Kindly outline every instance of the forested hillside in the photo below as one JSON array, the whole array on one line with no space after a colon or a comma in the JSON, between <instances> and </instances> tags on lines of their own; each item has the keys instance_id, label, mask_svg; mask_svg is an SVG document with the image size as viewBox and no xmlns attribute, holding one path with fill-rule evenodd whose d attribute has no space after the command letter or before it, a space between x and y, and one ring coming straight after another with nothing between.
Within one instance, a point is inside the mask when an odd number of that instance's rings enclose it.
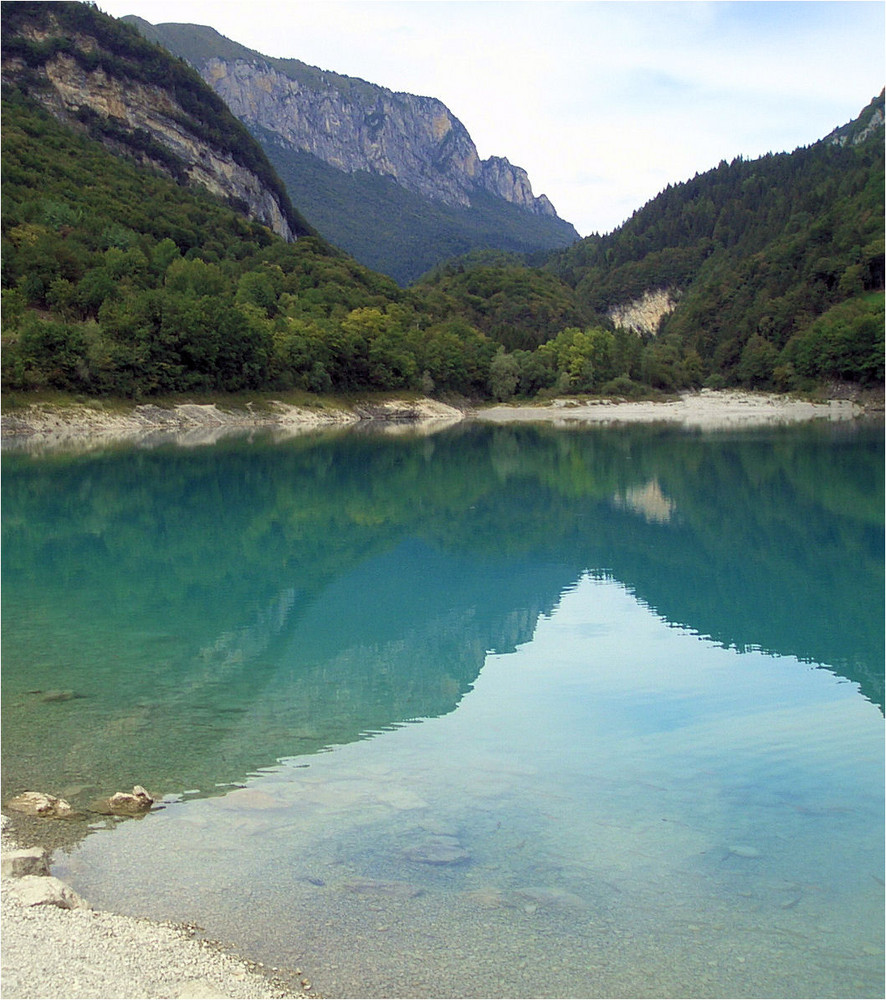
<instances>
[{"instance_id":1,"label":"forested hillside","mask_svg":"<svg viewBox=\"0 0 886 1000\"><path fill-rule=\"evenodd\" d=\"M470 208L445 205L409 191L392 179L361 171L348 174L330 166L311 154L291 151L258 125L251 128L284 182L298 200L300 210L316 229L367 266L393 277L400 285L408 285L440 262L486 247L522 253L566 246L578 238L570 224L556 218L534 215L485 191L474 194Z\"/></svg>"},{"instance_id":2,"label":"forested hillside","mask_svg":"<svg viewBox=\"0 0 886 1000\"><path fill-rule=\"evenodd\" d=\"M560 219L546 196L534 197L526 171L497 156L482 161L466 128L439 100L393 91L363 80L310 66L298 60L269 57L226 38L209 26L190 24L151 24L135 16L122 19L194 66L259 140L300 210L322 234L364 263L406 285L443 260L481 248L527 252L564 247L579 239L573 225Z\"/></svg>"},{"instance_id":3,"label":"forested hillside","mask_svg":"<svg viewBox=\"0 0 886 1000\"><path fill-rule=\"evenodd\" d=\"M578 305L602 316L654 289L668 289L677 303L658 329L658 341L682 359L685 379L694 369L714 378L750 386L790 388L810 380L835 378L869 383L883 379L884 198L883 93L866 108L859 119L811 147L750 161L738 159L664 191L610 236L589 238L551 257L545 268L573 288ZM680 383L679 368L650 373L653 381Z\"/></svg>"},{"instance_id":4,"label":"forested hillside","mask_svg":"<svg viewBox=\"0 0 886 1000\"><path fill-rule=\"evenodd\" d=\"M108 147L164 172L182 184L197 184L226 199L242 213L259 219L286 238L312 231L303 218L294 210L286 191L257 142L191 68L142 38L135 30L103 14L90 4L63 2L18 2L2 8L2 62L4 83L23 91L62 120L91 135Z\"/></svg>"},{"instance_id":5,"label":"forested hillside","mask_svg":"<svg viewBox=\"0 0 886 1000\"><path fill-rule=\"evenodd\" d=\"M113 75L123 85L130 67L138 80L180 79L192 119L201 121L234 156L254 158L270 190L281 184L239 123L218 111L217 98L185 64L91 7L79 21L76 41L46 33L41 4L14 4L19 42L3 6L5 66L2 113L3 197L2 204L3 386L20 391L45 389L140 398L156 394L251 390L329 392L388 390L462 394L476 399L578 393L632 396L709 385L808 390L836 380L867 386L883 382L883 95L856 120L808 149L727 164L664 191L618 230L531 263L517 253L477 253L442 264L407 290L365 267L303 225L296 207L286 209L302 235L284 240L229 196L188 184L151 137L89 110L90 89ZM83 109L54 100L41 73L47 57L88 61L90 29L102 36L104 47L136 46L102 72L83 70ZM652 327L625 320L633 303L658 295Z\"/></svg>"},{"instance_id":6,"label":"forested hillside","mask_svg":"<svg viewBox=\"0 0 886 1000\"><path fill-rule=\"evenodd\" d=\"M319 238L304 237L288 243L218 201L112 155L97 142L65 127L21 95L10 94L3 100L3 379L8 389L58 388L98 395L144 396L156 393L296 387L316 391L425 386L467 393L483 392L493 345L466 324L431 315L386 277L371 272Z\"/></svg>"}]
</instances>

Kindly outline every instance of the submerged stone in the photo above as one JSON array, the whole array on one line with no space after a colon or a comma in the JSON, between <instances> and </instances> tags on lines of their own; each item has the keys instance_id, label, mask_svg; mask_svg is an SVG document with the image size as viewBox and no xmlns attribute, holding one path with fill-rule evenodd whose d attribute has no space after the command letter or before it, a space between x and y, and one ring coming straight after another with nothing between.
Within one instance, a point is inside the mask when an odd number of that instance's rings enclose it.
<instances>
[{"instance_id":1,"label":"submerged stone","mask_svg":"<svg viewBox=\"0 0 886 1000\"><path fill-rule=\"evenodd\" d=\"M729 853L740 858L750 859L759 858L762 853L751 845L737 844L731 845L728 849Z\"/></svg>"},{"instance_id":2,"label":"submerged stone","mask_svg":"<svg viewBox=\"0 0 886 1000\"><path fill-rule=\"evenodd\" d=\"M3 853L0 863L0 871L3 877L19 878L30 875L45 876L50 875L47 850L36 847L8 851Z\"/></svg>"},{"instance_id":3,"label":"submerged stone","mask_svg":"<svg viewBox=\"0 0 886 1000\"><path fill-rule=\"evenodd\" d=\"M117 792L106 800L102 800L95 805L95 811L103 813L109 813L117 815L138 815L149 811L154 803L155 798L146 791L142 786L135 785L130 793L124 792Z\"/></svg>"},{"instance_id":4,"label":"submerged stone","mask_svg":"<svg viewBox=\"0 0 886 1000\"><path fill-rule=\"evenodd\" d=\"M342 882L341 886L347 891L358 894L376 894L398 898L414 898L423 894L424 890L407 882L395 881L385 881L366 878L364 879L352 879Z\"/></svg>"},{"instance_id":5,"label":"submerged stone","mask_svg":"<svg viewBox=\"0 0 886 1000\"><path fill-rule=\"evenodd\" d=\"M45 703L63 702L83 698L84 696L79 694L72 690L51 690L42 692L41 701Z\"/></svg>"},{"instance_id":6,"label":"submerged stone","mask_svg":"<svg viewBox=\"0 0 886 1000\"><path fill-rule=\"evenodd\" d=\"M466 892L465 897L477 905L485 909L497 909L502 908L508 905L505 893L502 890L495 887L482 887L477 889Z\"/></svg>"},{"instance_id":7,"label":"submerged stone","mask_svg":"<svg viewBox=\"0 0 886 1000\"><path fill-rule=\"evenodd\" d=\"M566 890L554 887L526 887L515 890L514 896L530 905L552 907L568 907L572 908L585 907L585 901L575 894Z\"/></svg>"},{"instance_id":8,"label":"submerged stone","mask_svg":"<svg viewBox=\"0 0 886 1000\"><path fill-rule=\"evenodd\" d=\"M460 863L470 860L471 856L455 837L441 836L435 837L406 849L403 854L407 860L425 864L438 865L447 865Z\"/></svg>"}]
</instances>

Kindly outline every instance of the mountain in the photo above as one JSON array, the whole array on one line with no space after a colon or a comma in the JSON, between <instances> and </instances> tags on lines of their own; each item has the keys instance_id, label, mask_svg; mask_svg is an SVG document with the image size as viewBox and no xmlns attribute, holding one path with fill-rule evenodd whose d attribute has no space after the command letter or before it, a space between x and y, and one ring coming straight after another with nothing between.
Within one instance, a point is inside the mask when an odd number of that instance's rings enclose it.
<instances>
[{"instance_id":1,"label":"mountain","mask_svg":"<svg viewBox=\"0 0 886 1000\"><path fill-rule=\"evenodd\" d=\"M494 344L446 307L434 309L315 235L295 210L257 143L190 66L88 4L17 3L3 6L2 154L2 378L5 391L67 390L92 396L150 397L159 394L267 389L345 392L370 389L418 389L483 394Z\"/></svg>"},{"instance_id":2,"label":"mountain","mask_svg":"<svg viewBox=\"0 0 886 1000\"><path fill-rule=\"evenodd\" d=\"M661 193L613 234L588 238L545 258L487 249L448 261L406 290L320 238L299 215L257 142L189 65L89 4L14 3L2 7L2 378L6 391L63 390L93 396L133 397L235 391L459 393L474 398L590 393L623 396L717 384L805 391L837 381L864 386L883 384L884 189L883 94L851 122L808 148L720 166ZM440 208L470 214L483 199L540 224L551 221L484 190L471 194L472 209ZM338 178L363 177L430 206L432 202L389 178L336 171Z\"/></svg>"},{"instance_id":3,"label":"mountain","mask_svg":"<svg viewBox=\"0 0 886 1000\"><path fill-rule=\"evenodd\" d=\"M201 79L185 65L171 60L129 27L116 23L88 4L20 2L4 5L2 19L2 81L24 90L54 116L98 138L112 149L121 150L182 182L196 184L225 199L251 217L261 221L286 240L312 231L295 211L286 192L257 143Z\"/></svg>"},{"instance_id":4,"label":"mountain","mask_svg":"<svg viewBox=\"0 0 886 1000\"><path fill-rule=\"evenodd\" d=\"M642 380L669 390L702 381L786 389L823 379L883 382L882 324L884 277L884 93L880 94L852 121L811 146L752 160L739 158L663 191L611 235L593 236L550 256L544 268L572 288L578 306L617 328L630 328L656 342L657 361L642 372Z\"/></svg>"},{"instance_id":5,"label":"mountain","mask_svg":"<svg viewBox=\"0 0 886 1000\"><path fill-rule=\"evenodd\" d=\"M405 284L449 256L480 248L529 251L567 246L579 237L572 226L559 218L547 196L534 196L526 171L500 156L481 160L466 128L439 100L394 91L357 79L317 69L297 60L270 58L230 40L209 27L190 24L152 24L132 16L122 19L193 65L260 141L300 209L323 234L367 264Z\"/></svg>"}]
</instances>

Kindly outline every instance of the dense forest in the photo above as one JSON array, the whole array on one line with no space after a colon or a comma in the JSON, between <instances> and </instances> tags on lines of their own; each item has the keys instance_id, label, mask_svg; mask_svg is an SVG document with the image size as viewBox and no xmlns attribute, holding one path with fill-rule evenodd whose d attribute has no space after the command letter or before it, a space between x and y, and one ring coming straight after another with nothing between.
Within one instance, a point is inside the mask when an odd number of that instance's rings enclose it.
<instances>
[{"instance_id":1,"label":"dense forest","mask_svg":"<svg viewBox=\"0 0 886 1000\"><path fill-rule=\"evenodd\" d=\"M3 388L142 398L157 394L299 389L310 392L415 391L500 399L579 392L632 397L708 385L806 391L836 379L866 386L883 382L883 95L855 122L806 150L725 164L663 192L612 234L589 238L551 255L473 254L440 266L407 289L364 267L311 230L289 205L301 237L288 244L233 205L192 187L165 164L151 139L83 106L75 121L59 121L34 99L47 84L39 69L60 51L82 63L83 72L137 73L177 90L194 118L203 118L208 136L283 188L257 144L188 65L87 4L4 4L3 56L25 65L2 87ZM663 288L676 304L655 333L614 326L611 309ZM78 35L62 29L38 43L20 34L28 20L60 7L77 20Z\"/></svg>"},{"instance_id":2,"label":"dense forest","mask_svg":"<svg viewBox=\"0 0 886 1000\"><path fill-rule=\"evenodd\" d=\"M596 312L639 296L646 289L670 288L678 295L678 306L662 325L658 340L677 349L686 364L698 359L714 380L770 388L793 388L815 379L844 379L868 384L883 378L884 198L883 117L884 98L882 93L850 128L808 148L749 161L740 158L663 192L612 235L590 238L552 257L546 268L573 287L578 303Z\"/></svg>"},{"instance_id":3,"label":"dense forest","mask_svg":"<svg viewBox=\"0 0 886 1000\"><path fill-rule=\"evenodd\" d=\"M231 391L262 388L299 388L318 392L425 387L470 394L483 393L494 345L463 321L425 311L391 280L368 270L318 237L303 237L289 244L210 197L135 166L86 136L76 134L25 99L11 94L3 103L3 229L4 385L18 389L45 388L136 397L202 390Z\"/></svg>"},{"instance_id":4,"label":"dense forest","mask_svg":"<svg viewBox=\"0 0 886 1000\"><path fill-rule=\"evenodd\" d=\"M319 232L371 268L386 273L405 287L442 260L468 254L478 247L496 246L517 253L567 245L577 237L568 222L530 214L524 209L482 190L473 194L471 208L458 208L435 202L407 190L392 179L362 171L346 174L308 153L297 153L281 144L277 137L257 126L251 129L289 190L297 193L299 210Z\"/></svg>"}]
</instances>

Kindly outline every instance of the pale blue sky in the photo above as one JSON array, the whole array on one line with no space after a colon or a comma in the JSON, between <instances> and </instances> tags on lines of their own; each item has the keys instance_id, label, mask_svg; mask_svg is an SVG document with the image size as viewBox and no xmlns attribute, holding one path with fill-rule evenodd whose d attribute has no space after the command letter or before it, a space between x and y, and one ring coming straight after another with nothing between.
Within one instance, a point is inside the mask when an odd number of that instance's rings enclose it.
<instances>
[{"instance_id":1,"label":"pale blue sky","mask_svg":"<svg viewBox=\"0 0 886 1000\"><path fill-rule=\"evenodd\" d=\"M208 24L230 38L269 55L293 58L390 88L440 98L468 128L482 157L501 155L527 170L536 194L545 193L582 235L611 230L664 188L740 155L752 157L807 145L854 117L886 84L884 2L616 2L480 0L337 0L286 2L227 0L99 0L100 8L116 17L132 12L154 23L169 21Z\"/></svg>"}]
</instances>

